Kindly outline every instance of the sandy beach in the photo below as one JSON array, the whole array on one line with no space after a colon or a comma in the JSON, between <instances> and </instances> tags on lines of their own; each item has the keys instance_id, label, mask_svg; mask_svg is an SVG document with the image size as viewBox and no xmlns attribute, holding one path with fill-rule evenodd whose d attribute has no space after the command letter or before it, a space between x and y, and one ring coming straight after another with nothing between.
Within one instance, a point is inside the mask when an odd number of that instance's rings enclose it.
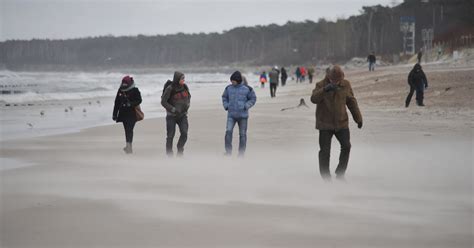
<instances>
[{"instance_id":1,"label":"sandy beach","mask_svg":"<svg viewBox=\"0 0 474 248\"><path fill-rule=\"evenodd\" d=\"M363 69L346 70L346 78L351 82L364 118L362 130L350 119L352 150L345 182L324 182L319 175L317 156L318 148L318 133L315 129L315 106L309 99L314 84L288 82L287 87L279 87L275 99L270 99L268 85L265 89L255 88L258 99L250 114L246 157L242 159L224 157L224 138L226 114L221 105L222 88L201 89L193 93L192 104L189 114L189 136L184 158L168 158L165 154L166 121L162 118L148 119L136 124L133 155L125 155L122 150L124 143L123 127L119 124L90 128L77 133L13 140L2 142L0 157L22 161L29 165L0 171L0 247L9 247L289 247L473 247L473 121L474 67L445 68L434 66L424 66L430 85L425 95L427 107L417 107L413 100L409 109L403 106L408 89L406 78L410 67L378 67L375 72L370 73ZM331 155L331 171L336 168L340 145L333 139ZM280 109L297 106L303 97L310 108ZM237 145L238 130L234 129L234 150Z\"/></svg>"}]
</instances>

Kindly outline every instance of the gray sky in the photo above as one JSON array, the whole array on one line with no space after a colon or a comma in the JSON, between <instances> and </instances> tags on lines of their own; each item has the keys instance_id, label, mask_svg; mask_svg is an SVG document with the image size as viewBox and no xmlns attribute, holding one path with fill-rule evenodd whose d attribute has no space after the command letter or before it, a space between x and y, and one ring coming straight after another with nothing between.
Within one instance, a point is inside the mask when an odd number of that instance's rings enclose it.
<instances>
[{"instance_id":1,"label":"gray sky","mask_svg":"<svg viewBox=\"0 0 474 248\"><path fill-rule=\"evenodd\" d=\"M245 0L134 0L0 0L0 41L11 39L21 39L44 38L56 39L106 35L132 35L143 34L148 35L178 33L219 32L239 26L265 25L270 23L283 24L289 21L302 21L306 19L316 21L322 17L334 20L339 17L346 17L357 14L362 6L381 4L390 5L394 0Z\"/></svg>"}]
</instances>

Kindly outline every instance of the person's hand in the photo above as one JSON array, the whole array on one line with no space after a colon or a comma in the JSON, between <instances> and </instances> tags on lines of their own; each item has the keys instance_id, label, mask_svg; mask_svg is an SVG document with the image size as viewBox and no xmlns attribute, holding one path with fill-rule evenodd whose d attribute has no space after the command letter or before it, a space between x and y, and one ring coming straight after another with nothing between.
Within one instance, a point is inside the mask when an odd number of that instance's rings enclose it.
<instances>
[{"instance_id":1,"label":"person's hand","mask_svg":"<svg viewBox=\"0 0 474 248\"><path fill-rule=\"evenodd\" d=\"M362 121L361 123L360 121L357 126L358 126L359 129L361 129L363 125Z\"/></svg>"},{"instance_id":2,"label":"person's hand","mask_svg":"<svg viewBox=\"0 0 474 248\"><path fill-rule=\"evenodd\" d=\"M175 113L176 112L176 108L174 107L172 107L170 111L171 113Z\"/></svg>"},{"instance_id":3,"label":"person's hand","mask_svg":"<svg viewBox=\"0 0 474 248\"><path fill-rule=\"evenodd\" d=\"M112 118L114 122L115 121L117 120L117 116L114 115Z\"/></svg>"},{"instance_id":4,"label":"person's hand","mask_svg":"<svg viewBox=\"0 0 474 248\"><path fill-rule=\"evenodd\" d=\"M331 83L327 84L324 88L325 93L326 92L330 92L331 91L336 90L337 86L337 85L333 83Z\"/></svg>"}]
</instances>

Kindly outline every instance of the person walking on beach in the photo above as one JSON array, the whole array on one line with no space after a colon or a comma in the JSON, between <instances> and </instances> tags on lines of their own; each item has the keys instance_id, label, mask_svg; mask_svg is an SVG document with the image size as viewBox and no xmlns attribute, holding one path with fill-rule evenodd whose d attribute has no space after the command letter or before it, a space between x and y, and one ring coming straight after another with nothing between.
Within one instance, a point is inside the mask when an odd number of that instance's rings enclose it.
<instances>
[{"instance_id":1,"label":"person walking on beach","mask_svg":"<svg viewBox=\"0 0 474 248\"><path fill-rule=\"evenodd\" d=\"M297 83L301 81L301 72L300 67L297 67L295 73L296 79L296 83Z\"/></svg>"},{"instance_id":2,"label":"person walking on beach","mask_svg":"<svg viewBox=\"0 0 474 248\"><path fill-rule=\"evenodd\" d=\"M261 88L264 88L265 86L266 81L267 83L267 76L265 71L263 71L260 76L260 79L259 80L261 84Z\"/></svg>"},{"instance_id":3,"label":"person walking on beach","mask_svg":"<svg viewBox=\"0 0 474 248\"><path fill-rule=\"evenodd\" d=\"M375 69L376 60L376 56L372 53L370 53L367 58L367 60L369 63L369 71L374 71Z\"/></svg>"},{"instance_id":4,"label":"person walking on beach","mask_svg":"<svg viewBox=\"0 0 474 248\"><path fill-rule=\"evenodd\" d=\"M312 84L313 80L313 78L315 71L313 67L311 66L310 66L307 71L308 73L309 83Z\"/></svg>"},{"instance_id":5,"label":"person walking on beach","mask_svg":"<svg viewBox=\"0 0 474 248\"><path fill-rule=\"evenodd\" d=\"M418 62L416 63L421 64L422 57L423 55L423 51L421 47L417 55L417 60Z\"/></svg>"},{"instance_id":6,"label":"person walking on beach","mask_svg":"<svg viewBox=\"0 0 474 248\"><path fill-rule=\"evenodd\" d=\"M133 77L125 76L123 78L115 99L113 112L112 119L117 122L122 122L124 128L126 141L126 145L123 149L126 154L130 154L133 153L132 145L133 139L133 132L135 125L137 121L137 117L135 108L141 104L142 100L141 95L139 89L135 87Z\"/></svg>"},{"instance_id":7,"label":"person walking on beach","mask_svg":"<svg viewBox=\"0 0 474 248\"><path fill-rule=\"evenodd\" d=\"M276 97L276 92L279 81L279 72L276 66L269 72L270 91L270 93L272 98Z\"/></svg>"},{"instance_id":8,"label":"person walking on beach","mask_svg":"<svg viewBox=\"0 0 474 248\"><path fill-rule=\"evenodd\" d=\"M316 127L319 131L319 143L320 147L319 156L319 167L322 178L326 180L331 180L330 166L330 157L331 141L334 135L341 145L341 151L339 159L339 163L335 172L337 179L343 179L347 168L351 146L350 139L350 135L346 105L350 111L354 120L358 125L359 130L363 124L361 113L359 109L357 101L353 93L350 82L344 79L344 74L340 66L334 65L327 70L326 77L321 81L317 83L315 88L312 93L310 101L317 105L316 110Z\"/></svg>"},{"instance_id":9,"label":"person walking on beach","mask_svg":"<svg viewBox=\"0 0 474 248\"><path fill-rule=\"evenodd\" d=\"M247 127L249 115L249 109L256 104L256 95L252 87L242 84L242 76L239 71L235 71L230 78L231 84L226 87L222 95L223 108L228 112L227 117L227 121L225 137L225 154L229 156L232 154L232 143L233 129L236 123L239 125L239 156L243 156L246 150L247 134Z\"/></svg>"},{"instance_id":10,"label":"person walking on beach","mask_svg":"<svg viewBox=\"0 0 474 248\"><path fill-rule=\"evenodd\" d=\"M190 106L191 95L188 87L185 83L185 75L177 70L174 74L172 83L166 88L162 96L161 103L166 110L167 114L166 119L167 134L166 143L166 152L168 156L173 156L173 141L176 130L176 124L179 127L180 135L177 145L177 156L183 156L184 148L188 135L188 123L187 112Z\"/></svg>"},{"instance_id":11,"label":"person walking on beach","mask_svg":"<svg viewBox=\"0 0 474 248\"><path fill-rule=\"evenodd\" d=\"M283 66L281 69L281 85L284 86L286 85L286 80L287 82L288 75L285 68Z\"/></svg>"},{"instance_id":12,"label":"person walking on beach","mask_svg":"<svg viewBox=\"0 0 474 248\"><path fill-rule=\"evenodd\" d=\"M410 72L408 76L408 83L410 87L410 91L406 99L405 103L405 107L408 107L410 103L412 97L415 91L416 91L416 101L418 106L425 106L423 102L424 98L424 90L429 87L428 86L428 82L425 74L422 69L421 65L417 63Z\"/></svg>"},{"instance_id":13,"label":"person walking on beach","mask_svg":"<svg viewBox=\"0 0 474 248\"><path fill-rule=\"evenodd\" d=\"M301 66L300 69L300 76L301 74L300 78L300 82L304 82L305 80L305 79L307 72L305 67L303 66Z\"/></svg>"}]
</instances>

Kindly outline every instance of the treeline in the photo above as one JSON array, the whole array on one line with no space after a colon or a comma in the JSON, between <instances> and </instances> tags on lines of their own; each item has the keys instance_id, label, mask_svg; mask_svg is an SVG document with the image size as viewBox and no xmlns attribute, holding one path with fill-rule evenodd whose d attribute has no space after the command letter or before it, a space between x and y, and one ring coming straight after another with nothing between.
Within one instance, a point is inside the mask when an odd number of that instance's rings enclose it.
<instances>
[{"instance_id":1,"label":"treeline","mask_svg":"<svg viewBox=\"0 0 474 248\"><path fill-rule=\"evenodd\" d=\"M360 56L366 56L371 50L380 55L397 54L402 51L402 38L400 30L400 16L414 16L416 20L416 48L422 47L421 29L434 27L435 40L452 38L468 33L474 34L474 0L431 0L427 2L419 0L406 0L401 4L394 7L375 6L363 7L360 15L338 20L334 22L321 19L317 22L309 21L299 23L290 21L284 25L274 25L236 28L222 33L212 33L161 35L151 36L115 37L111 36L64 40L10 40L0 43L0 64L9 69L18 70L37 66L90 67L145 66L164 66L180 64L193 65L222 65L236 63L252 65L264 65L273 64L286 65L306 63L317 63L323 61L341 61Z\"/></svg>"}]
</instances>

